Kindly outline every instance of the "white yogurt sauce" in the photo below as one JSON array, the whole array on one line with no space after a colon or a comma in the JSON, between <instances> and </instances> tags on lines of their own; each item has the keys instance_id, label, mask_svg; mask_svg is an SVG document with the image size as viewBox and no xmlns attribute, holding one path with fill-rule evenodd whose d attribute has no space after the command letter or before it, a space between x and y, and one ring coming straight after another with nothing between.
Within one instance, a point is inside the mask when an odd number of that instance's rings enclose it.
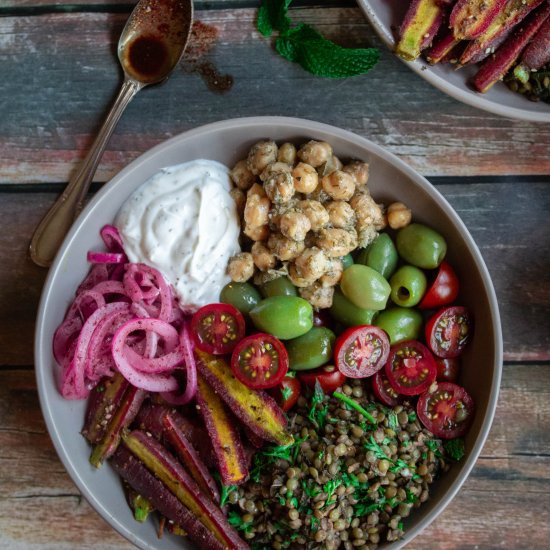
<instances>
[{"instance_id":1,"label":"white yogurt sauce","mask_svg":"<svg viewBox=\"0 0 550 550\"><path fill-rule=\"evenodd\" d=\"M115 223L121 234L126 254L131 262L141 262L158 269L173 287L184 310L191 311L209 303L218 302L221 288L231 280L226 271L229 257L241 251L238 241L240 229L235 202L229 193L231 184L228 168L220 163L209 160L197 160L165 168L152 177L133 193L120 210Z\"/></svg>"}]
</instances>

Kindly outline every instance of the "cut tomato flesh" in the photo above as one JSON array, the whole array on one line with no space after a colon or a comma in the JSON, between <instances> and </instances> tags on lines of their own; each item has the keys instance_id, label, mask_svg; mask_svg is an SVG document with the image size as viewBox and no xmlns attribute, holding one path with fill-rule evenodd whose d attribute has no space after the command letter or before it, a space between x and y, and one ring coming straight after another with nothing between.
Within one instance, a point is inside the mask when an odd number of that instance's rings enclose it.
<instances>
[{"instance_id":1,"label":"cut tomato flesh","mask_svg":"<svg viewBox=\"0 0 550 550\"><path fill-rule=\"evenodd\" d=\"M397 406L399 404L403 401L403 397L399 395L395 389L391 385L387 377L384 369L377 372L372 379L372 389L376 397L384 404L391 407Z\"/></svg>"},{"instance_id":2,"label":"cut tomato flesh","mask_svg":"<svg viewBox=\"0 0 550 550\"><path fill-rule=\"evenodd\" d=\"M429 347L436 356L443 358L451 358L459 356L463 351L471 336L473 325L471 316L466 308L461 306L455 306L442 309L432 316L426 324L425 337Z\"/></svg>"}]
</instances>

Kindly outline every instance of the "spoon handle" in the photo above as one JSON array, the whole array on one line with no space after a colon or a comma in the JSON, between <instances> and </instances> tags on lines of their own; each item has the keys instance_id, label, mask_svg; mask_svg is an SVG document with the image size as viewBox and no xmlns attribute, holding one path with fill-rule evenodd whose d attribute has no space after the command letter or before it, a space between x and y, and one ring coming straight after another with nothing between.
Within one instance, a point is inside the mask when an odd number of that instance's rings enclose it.
<instances>
[{"instance_id":1,"label":"spoon handle","mask_svg":"<svg viewBox=\"0 0 550 550\"><path fill-rule=\"evenodd\" d=\"M117 123L126 107L135 95L144 85L130 78L126 78L108 115L82 164L65 189L44 217L33 234L29 249L31 259L38 265L44 267L50 266L70 227L81 210L101 157Z\"/></svg>"}]
</instances>

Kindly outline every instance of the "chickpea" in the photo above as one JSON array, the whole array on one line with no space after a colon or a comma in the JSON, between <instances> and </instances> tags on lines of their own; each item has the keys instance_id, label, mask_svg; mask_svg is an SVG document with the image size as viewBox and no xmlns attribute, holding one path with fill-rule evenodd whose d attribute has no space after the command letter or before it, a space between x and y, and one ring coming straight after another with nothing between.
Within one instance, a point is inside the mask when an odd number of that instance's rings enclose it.
<instances>
[{"instance_id":1,"label":"chickpea","mask_svg":"<svg viewBox=\"0 0 550 550\"><path fill-rule=\"evenodd\" d=\"M355 213L352 207L346 201L332 201L324 205L329 215L329 222L334 227L340 228L353 227L355 224Z\"/></svg>"},{"instance_id":2,"label":"chickpea","mask_svg":"<svg viewBox=\"0 0 550 550\"><path fill-rule=\"evenodd\" d=\"M397 229L402 228L410 224L412 217L412 212L404 203L400 202L394 202L387 207L387 218L389 226L393 229Z\"/></svg>"},{"instance_id":3,"label":"chickpea","mask_svg":"<svg viewBox=\"0 0 550 550\"><path fill-rule=\"evenodd\" d=\"M234 282L245 282L253 276L254 272L254 264L252 254L245 252L243 253L239 253L233 256L229 259L227 271L229 275Z\"/></svg>"},{"instance_id":4,"label":"chickpea","mask_svg":"<svg viewBox=\"0 0 550 550\"><path fill-rule=\"evenodd\" d=\"M320 279L321 284L325 287L329 287L334 286L339 283L342 276L343 270L343 265L341 259L333 258L329 260L329 264L327 269L324 275Z\"/></svg>"},{"instance_id":5,"label":"chickpea","mask_svg":"<svg viewBox=\"0 0 550 550\"><path fill-rule=\"evenodd\" d=\"M281 162L275 162L270 164L264 169L260 175L260 179L264 182L272 175L281 172L290 172L291 168L288 164Z\"/></svg>"},{"instance_id":6,"label":"chickpea","mask_svg":"<svg viewBox=\"0 0 550 550\"><path fill-rule=\"evenodd\" d=\"M261 197L258 195L252 195L247 199L244 211L244 220L246 225L251 229L259 227L267 224L269 220L270 202L267 197Z\"/></svg>"},{"instance_id":7,"label":"chickpea","mask_svg":"<svg viewBox=\"0 0 550 550\"><path fill-rule=\"evenodd\" d=\"M357 234L354 230L348 230L337 228L328 228L320 230L316 242L317 246L323 250L324 250L328 257L332 258L345 256L356 248L358 243Z\"/></svg>"},{"instance_id":8,"label":"chickpea","mask_svg":"<svg viewBox=\"0 0 550 550\"><path fill-rule=\"evenodd\" d=\"M255 227L250 227L247 225L245 225L244 234L248 236L251 240L256 241L264 241L268 239L269 235L269 229L268 225L266 225Z\"/></svg>"},{"instance_id":9,"label":"chickpea","mask_svg":"<svg viewBox=\"0 0 550 550\"><path fill-rule=\"evenodd\" d=\"M332 199L324 190L320 181L318 185L313 192L306 195L307 199L314 200L324 205Z\"/></svg>"},{"instance_id":10,"label":"chickpea","mask_svg":"<svg viewBox=\"0 0 550 550\"><path fill-rule=\"evenodd\" d=\"M378 232L373 225L367 226L363 229L357 232L358 234L358 246L362 248L366 247L378 236Z\"/></svg>"},{"instance_id":11,"label":"chickpea","mask_svg":"<svg viewBox=\"0 0 550 550\"><path fill-rule=\"evenodd\" d=\"M262 242L256 242L252 245L251 252L254 263L258 269L262 271L266 271L275 267L276 263L276 259L274 255Z\"/></svg>"},{"instance_id":12,"label":"chickpea","mask_svg":"<svg viewBox=\"0 0 550 550\"><path fill-rule=\"evenodd\" d=\"M334 287L324 287L318 282L316 282L311 285L299 289L300 296L309 302L314 307L318 309L323 309L330 308L332 305L334 293Z\"/></svg>"},{"instance_id":13,"label":"chickpea","mask_svg":"<svg viewBox=\"0 0 550 550\"><path fill-rule=\"evenodd\" d=\"M300 161L292 171L293 181L296 191L303 193L311 193L317 188L318 182L318 173L311 165L301 162Z\"/></svg>"},{"instance_id":14,"label":"chickpea","mask_svg":"<svg viewBox=\"0 0 550 550\"><path fill-rule=\"evenodd\" d=\"M297 288L303 287L307 287L311 285L313 281L305 278L298 274L296 266L291 262L288 265L288 277L294 286L299 287Z\"/></svg>"},{"instance_id":15,"label":"chickpea","mask_svg":"<svg viewBox=\"0 0 550 550\"><path fill-rule=\"evenodd\" d=\"M350 200L355 191L355 182L352 176L340 170L336 170L330 174L323 177L321 181L323 190L333 199L338 200Z\"/></svg>"},{"instance_id":16,"label":"chickpea","mask_svg":"<svg viewBox=\"0 0 550 550\"><path fill-rule=\"evenodd\" d=\"M248 169L246 160L239 160L233 168L230 173L231 178L232 180L238 188L244 191L248 190L255 182L255 177L253 173Z\"/></svg>"},{"instance_id":17,"label":"chickpea","mask_svg":"<svg viewBox=\"0 0 550 550\"><path fill-rule=\"evenodd\" d=\"M254 183L251 188L247 191L247 197L249 197L253 195L257 195L261 197L265 197L267 196L263 187L263 186L257 183Z\"/></svg>"},{"instance_id":18,"label":"chickpea","mask_svg":"<svg viewBox=\"0 0 550 550\"><path fill-rule=\"evenodd\" d=\"M280 216L279 222L279 227L281 232L284 236L297 241L303 241L311 227L310 219L303 213L296 211L289 211Z\"/></svg>"},{"instance_id":19,"label":"chickpea","mask_svg":"<svg viewBox=\"0 0 550 550\"><path fill-rule=\"evenodd\" d=\"M357 187L362 187L366 185L368 180L369 174L369 164L365 162L357 161L352 161L352 162L344 166L342 170L347 173L351 175L354 179Z\"/></svg>"},{"instance_id":20,"label":"chickpea","mask_svg":"<svg viewBox=\"0 0 550 550\"><path fill-rule=\"evenodd\" d=\"M329 261L325 252L316 247L306 249L296 258L294 263L296 267L297 274L305 279L313 280L313 281L318 279L326 272L329 267Z\"/></svg>"},{"instance_id":21,"label":"chickpea","mask_svg":"<svg viewBox=\"0 0 550 550\"><path fill-rule=\"evenodd\" d=\"M279 260L286 261L294 259L304 250L305 246L303 241L295 241L277 233L272 233L269 237L267 244L268 247Z\"/></svg>"},{"instance_id":22,"label":"chickpea","mask_svg":"<svg viewBox=\"0 0 550 550\"><path fill-rule=\"evenodd\" d=\"M317 231L326 226L329 221L329 217L328 213L324 207L320 202L313 200L302 200L297 205L298 209L308 217L311 225L311 230Z\"/></svg>"},{"instance_id":23,"label":"chickpea","mask_svg":"<svg viewBox=\"0 0 550 550\"><path fill-rule=\"evenodd\" d=\"M357 193L350 199L350 204L355 211L357 219L356 227L357 231L363 230L372 225L376 229L381 229L386 225L382 208L380 207L368 193Z\"/></svg>"},{"instance_id":24,"label":"chickpea","mask_svg":"<svg viewBox=\"0 0 550 550\"><path fill-rule=\"evenodd\" d=\"M288 203L294 195L294 188L292 175L288 172L278 172L269 176L264 183L264 188L267 195L271 200L272 202L280 204Z\"/></svg>"},{"instance_id":25,"label":"chickpea","mask_svg":"<svg viewBox=\"0 0 550 550\"><path fill-rule=\"evenodd\" d=\"M267 165L276 161L278 149L276 143L271 140L264 140L266 141L261 141L252 146L247 157L247 168L255 175L259 175L264 170Z\"/></svg>"},{"instance_id":26,"label":"chickpea","mask_svg":"<svg viewBox=\"0 0 550 550\"><path fill-rule=\"evenodd\" d=\"M324 164L317 168L319 176L323 177L337 170L342 170L343 165L339 158L334 155L332 155Z\"/></svg>"},{"instance_id":27,"label":"chickpea","mask_svg":"<svg viewBox=\"0 0 550 550\"><path fill-rule=\"evenodd\" d=\"M246 200L246 196L242 190L234 186L229 193L235 202L237 210L239 217L243 217Z\"/></svg>"},{"instance_id":28,"label":"chickpea","mask_svg":"<svg viewBox=\"0 0 550 550\"><path fill-rule=\"evenodd\" d=\"M301 146L297 153L298 158L304 162L309 164L315 168L320 166L329 160L332 155L332 148L329 143L312 140Z\"/></svg>"},{"instance_id":29,"label":"chickpea","mask_svg":"<svg viewBox=\"0 0 550 550\"><path fill-rule=\"evenodd\" d=\"M291 142L287 142L282 144L279 148L277 157L277 161L286 163L291 166L293 166L295 162L296 158L296 147Z\"/></svg>"}]
</instances>

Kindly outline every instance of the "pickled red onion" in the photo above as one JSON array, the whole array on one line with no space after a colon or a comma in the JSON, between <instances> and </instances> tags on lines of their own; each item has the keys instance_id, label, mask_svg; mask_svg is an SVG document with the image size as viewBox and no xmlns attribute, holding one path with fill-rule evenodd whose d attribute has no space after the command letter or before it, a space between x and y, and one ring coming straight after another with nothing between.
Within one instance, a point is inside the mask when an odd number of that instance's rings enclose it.
<instances>
[{"instance_id":1,"label":"pickled red onion","mask_svg":"<svg viewBox=\"0 0 550 550\"><path fill-rule=\"evenodd\" d=\"M127 262L127 256L123 253L105 252L97 252L89 251L87 254L87 261L94 264L119 264Z\"/></svg>"}]
</instances>

